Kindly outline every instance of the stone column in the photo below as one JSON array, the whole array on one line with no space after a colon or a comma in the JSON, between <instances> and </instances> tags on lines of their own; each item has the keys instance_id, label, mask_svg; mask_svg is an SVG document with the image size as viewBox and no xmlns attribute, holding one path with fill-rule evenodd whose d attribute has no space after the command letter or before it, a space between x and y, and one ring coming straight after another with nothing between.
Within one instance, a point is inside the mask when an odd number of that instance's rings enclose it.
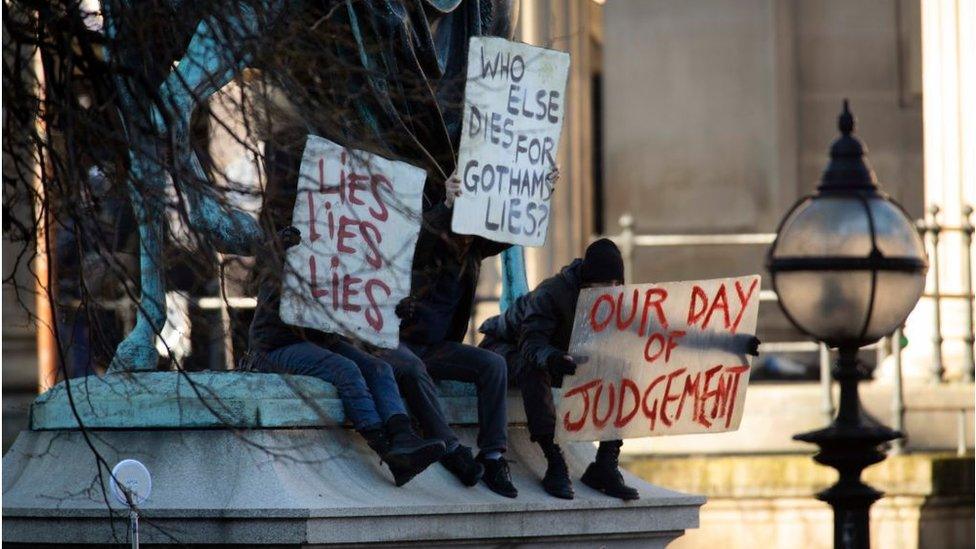
<instances>
[{"instance_id":1,"label":"stone column","mask_svg":"<svg viewBox=\"0 0 976 549\"><path fill-rule=\"evenodd\" d=\"M976 104L972 99L976 94L976 0L932 0L922 3L922 42L925 176L924 181L924 197L928 221L949 228L959 228L966 222L964 210L976 204ZM972 378L972 355L971 322L965 318L973 312L964 294L970 288L964 279L972 276L965 267L964 235L955 229L939 234L937 259L933 254L933 239L928 235L930 266L927 294L937 290L951 297L939 300L939 323L935 314L937 301L930 297L923 298L907 321L905 333L909 341L904 362L906 378L930 380ZM937 351L941 346L941 361Z\"/></svg>"},{"instance_id":2,"label":"stone column","mask_svg":"<svg viewBox=\"0 0 976 549\"><path fill-rule=\"evenodd\" d=\"M599 32L600 24L595 21L603 7L589 0L521 0L518 22L514 39L531 44L569 52L571 57L567 90L566 112L557 159L561 175L552 203L550 226L546 243L543 247L525 248L525 264L529 290L583 252L593 232L593 175L592 80L595 64L592 32ZM485 262L479 287L479 295L501 295L500 262ZM498 313L496 303L486 302L476 308L473 326L477 327L484 319Z\"/></svg>"},{"instance_id":3,"label":"stone column","mask_svg":"<svg viewBox=\"0 0 976 549\"><path fill-rule=\"evenodd\" d=\"M582 253L593 231L592 198L593 147L592 104L593 49L592 44L592 10L603 9L589 0L522 0L516 38L527 43L569 52L571 57L565 116L558 157L561 176L552 204L552 215L547 243L543 248L526 248L526 261L530 288Z\"/></svg>"}]
</instances>

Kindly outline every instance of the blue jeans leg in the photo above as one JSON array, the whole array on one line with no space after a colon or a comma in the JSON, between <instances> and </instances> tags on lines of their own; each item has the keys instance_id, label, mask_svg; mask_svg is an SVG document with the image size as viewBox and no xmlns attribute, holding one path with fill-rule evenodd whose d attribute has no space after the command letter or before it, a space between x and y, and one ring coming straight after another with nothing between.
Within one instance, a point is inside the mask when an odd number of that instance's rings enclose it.
<instances>
[{"instance_id":1,"label":"blue jeans leg","mask_svg":"<svg viewBox=\"0 0 976 549\"><path fill-rule=\"evenodd\" d=\"M340 342L331 347L334 351L351 360L358 366L371 394L378 413L384 422L397 414L407 415L406 409L398 389L392 368L389 364L378 358L369 354L346 342Z\"/></svg>"},{"instance_id":2,"label":"blue jeans leg","mask_svg":"<svg viewBox=\"0 0 976 549\"><path fill-rule=\"evenodd\" d=\"M360 369L355 362L341 355L309 342L303 342L282 347L266 353L263 360L258 360L256 365L260 370L268 372L314 376L334 385L344 406L347 416L357 430L375 427L383 423Z\"/></svg>"}]
</instances>

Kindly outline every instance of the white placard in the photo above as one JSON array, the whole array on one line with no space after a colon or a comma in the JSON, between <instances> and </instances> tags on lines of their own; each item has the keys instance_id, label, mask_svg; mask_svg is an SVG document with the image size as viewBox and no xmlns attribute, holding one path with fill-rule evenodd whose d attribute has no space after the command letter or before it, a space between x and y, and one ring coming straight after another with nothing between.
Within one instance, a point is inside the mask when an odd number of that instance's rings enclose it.
<instances>
[{"instance_id":1,"label":"white placard","mask_svg":"<svg viewBox=\"0 0 976 549\"><path fill-rule=\"evenodd\" d=\"M569 354L580 363L574 376L565 377L557 418L557 435L560 440L590 441L737 430L741 419L752 359L746 352L750 340L755 334L759 304L760 276L583 289L578 300Z\"/></svg>"},{"instance_id":2,"label":"white placard","mask_svg":"<svg viewBox=\"0 0 976 549\"><path fill-rule=\"evenodd\" d=\"M309 136L303 155L292 224L301 231L301 243L288 250L280 307L281 320L289 324L347 336L384 348L395 348L399 340L399 321L394 312L396 304L409 294L411 266L420 227L423 185L427 175L422 169L365 152L346 148L318 136Z\"/></svg>"},{"instance_id":3,"label":"white placard","mask_svg":"<svg viewBox=\"0 0 976 549\"><path fill-rule=\"evenodd\" d=\"M462 194L455 202L452 229L455 233L482 236L495 241L530 246L544 245L551 214L550 198L552 190L546 183L547 176L554 168L565 111L565 93L569 64L569 54L494 37L471 37L469 47L463 126L458 161L458 174L462 183Z\"/></svg>"}]
</instances>

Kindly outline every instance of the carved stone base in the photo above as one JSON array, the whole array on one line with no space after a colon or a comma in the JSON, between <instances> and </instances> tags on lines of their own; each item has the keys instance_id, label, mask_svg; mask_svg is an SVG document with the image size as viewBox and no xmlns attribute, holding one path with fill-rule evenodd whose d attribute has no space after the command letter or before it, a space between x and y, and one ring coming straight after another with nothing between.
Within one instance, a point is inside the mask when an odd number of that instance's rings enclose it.
<instances>
[{"instance_id":1,"label":"carved stone base","mask_svg":"<svg viewBox=\"0 0 976 549\"><path fill-rule=\"evenodd\" d=\"M141 508L140 535L142 543L297 547L323 544L514 545L663 547L689 528L696 528L703 497L664 490L625 473L627 481L641 490L640 501L624 502L602 495L575 481L577 498L569 502L548 496L538 483L546 467L540 449L528 439L520 397L514 393L508 400L511 423L508 455L520 497L508 500L481 486L466 488L437 463L403 487L396 488L387 469L354 431L344 427L345 418L333 387L314 378L251 373L198 373L156 372L112 375L71 382L71 398L91 441L109 468L126 457L144 462L153 477L152 495ZM118 502L104 500L107 470L98 470L94 454L68 404L68 388L62 384L37 399L32 408L32 430L22 432L3 460L3 543L28 544L112 544L126 541L128 513ZM474 447L476 408L473 385L442 384L443 405L465 443ZM593 456L594 445L583 443L564 446L573 479L578 479Z\"/></svg>"},{"instance_id":2,"label":"carved stone base","mask_svg":"<svg viewBox=\"0 0 976 549\"><path fill-rule=\"evenodd\" d=\"M627 474L628 481L640 489L641 500L627 503L600 494L576 482L577 500L563 501L544 494L538 480L544 472L544 459L523 428L512 427L509 456L513 463L513 480L521 492L517 500L500 497L481 485L467 489L437 463L403 487L396 489L387 470L354 432L339 427L327 429L91 431L92 440L110 466L127 457L144 462L154 478L151 498L143 505L140 531L142 543L264 545L419 543L425 546L470 543L476 546L572 544L662 547L698 523L698 512L704 498L658 488ZM104 544L126 542L127 512L113 500L110 513L98 486L108 480L97 476L94 457L78 431L24 431L3 460L3 543ZM591 444L579 444L566 448L573 477L577 480L594 452ZM461 435L471 444L472 429L464 428Z\"/></svg>"}]
</instances>

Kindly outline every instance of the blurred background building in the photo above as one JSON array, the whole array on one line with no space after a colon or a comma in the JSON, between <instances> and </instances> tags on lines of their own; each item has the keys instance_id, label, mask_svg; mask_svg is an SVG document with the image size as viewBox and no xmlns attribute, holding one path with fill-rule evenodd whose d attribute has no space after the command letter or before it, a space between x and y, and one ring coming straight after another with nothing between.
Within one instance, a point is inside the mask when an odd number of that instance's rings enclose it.
<instances>
[{"instance_id":1,"label":"blurred background building","mask_svg":"<svg viewBox=\"0 0 976 549\"><path fill-rule=\"evenodd\" d=\"M825 165L842 99L849 98L881 185L918 221L930 254L928 290L901 332L861 355L875 370L875 380L861 387L867 412L908 435L889 460L867 471L868 481L889 494L872 509L873 538L878 547L973 547L973 331L972 206L976 205L976 27L975 0L522 0L517 31L521 40L571 52L568 110L559 158L562 176L554 200L552 225L546 247L526 250L530 287L581 253L588 241L601 234L616 238L629 260L629 283L764 274L764 255L786 210L799 197L813 191ZM775 305L775 295L765 287L759 327L763 355L754 368L742 427L735 433L638 440L625 444L631 469L657 484L709 495L700 530L691 531L674 546L777 547L827 547L831 539L830 509L810 495L832 483L832 471L812 463L812 447L792 441L791 435L827 424L836 398L828 380L829 352L792 330ZM252 301L240 282L223 286L187 295L186 358L194 368L229 368L243 346ZM26 421L26 409L47 366L38 367L37 330L24 311L35 306L33 298L20 301L5 282L3 308L3 450ZM224 123L202 127L215 164L233 179L260 186L262 180L252 151L261 148L220 102L244 94L250 82L243 78L214 99L211 111ZM474 327L497 310L498 269L485 269ZM28 289L33 284L28 266L9 273L17 248L4 243L4 274ZM248 267L233 258L218 258L232 266L223 270L240 280ZM127 303L115 304L124 325Z\"/></svg>"}]
</instances>

